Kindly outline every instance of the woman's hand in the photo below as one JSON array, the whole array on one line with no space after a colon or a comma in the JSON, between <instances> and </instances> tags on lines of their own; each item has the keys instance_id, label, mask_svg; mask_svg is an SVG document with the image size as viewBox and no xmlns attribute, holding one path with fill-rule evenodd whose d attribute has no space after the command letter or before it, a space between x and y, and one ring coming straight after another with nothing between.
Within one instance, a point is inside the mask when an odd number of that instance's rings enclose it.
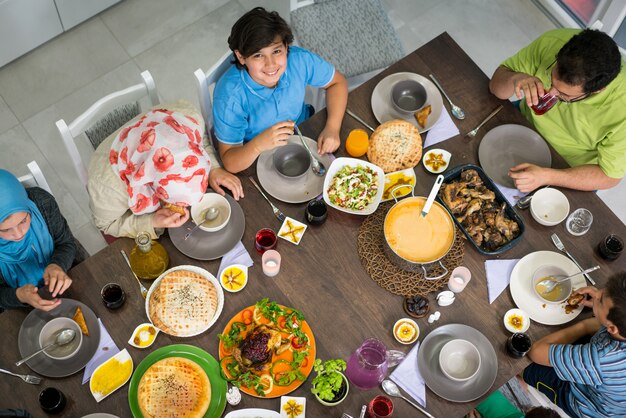
<instances>
[{"instance_id":1,"label":"woman's hand","mask_svg":"<svg viewBox=\"0 0 626 418\"><path fill-rule=\"evenodd\" d=\"M34 308L39 309L45 311L49 311L57 307L61 303L60 299L47 300L42 298L39 296L37 287L31 284L28 284L23 286L16 289L16 295L18 299L21 303L28 304Z\"/></svg>"},{"instance_id":2,"label":"woman's hand","mask_svg":"<svg viewBox=\"0 0 626 418\"><path fill-rule=\"evenodd\" d=\"M185 214L183 215L177 213L165 208L161 208L153 213L153 219L152 223L154 228L175 228L181 226L189 219L190 215L188 209L184 207Z\"/></svg>"},{"instance_id":3,"label":"woman's hand","mask_svg":"<svg viewBox=\"0 0 626 418\"><path fill-rule=\"evenodd\" d=\"M53 263L48 265L44 271L43 277L45 285L48 286L50 292L53 298L64 293L67 288L69 288L72 283L72 281L62 268L56 264Z\"/></svg>"},{"instance_id":4,"label":"woman's hand","mask_svg":"<svg viewBox=\"0 0 626 418\"><path fill-rule=\"evenodd\" d=\"M327 128L325 128L320 134L317 141L318 145L317 150L318 154L321 155L328 153L332 153L338 149L340 145L340 141L339 132L336 132Z\"/></svg>"},{"instance_id":5,"label":"woman's hand","mask_svg":"<svg viewBox=\"0 0 626 418\"><path fill-rule=\"evenodd\" d=\"M277 147L286 145L289 137L293 135L295 122L291 121L282 121L268 128L262 132L253 139L255 148L259 154L263 152Z\"/></svg>"},{"instance_id":6,"label":"woman's hand","mask_svg":"<svg viewBox=\"0 0 626 418\"><path fill-rule=\"evenodd\" d=\"M225 193L222 186L230 190L235 200L238 200L244 196L243 189L240 179L236 176L223 169L218 167L219 168L212 168L209 173L209 184L211 188L219 194L223 196Z\"/></svg>"}]
</instances>

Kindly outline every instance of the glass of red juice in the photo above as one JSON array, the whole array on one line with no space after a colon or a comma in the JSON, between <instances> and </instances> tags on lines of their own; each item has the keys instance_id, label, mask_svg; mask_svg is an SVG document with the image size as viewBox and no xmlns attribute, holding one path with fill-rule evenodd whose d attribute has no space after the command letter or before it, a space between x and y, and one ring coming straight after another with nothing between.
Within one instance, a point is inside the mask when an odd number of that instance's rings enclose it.
<instances>
[{"instance_id":1,"label":"glass of red juice","mask_svg":"<svg viewBox=\"0 0 626 418\"><path fill-rule=\"evenodd\" d=\"M382 395L377 396L369 402L367 411L370 418L387 418L392 416L393 410L393 402L389 397Z\"/></svg>"},{"instance_id":2,"label":"glass of red juice","mask_svg":"<svg viewBox=\"0 0 626 418\"><path fill-rule=\"evenodd\" d=\"M277 245L277 239L276 234L273 230L268 228L265 228L258 231L255 236L255 248L258 253L262 254L266 251L271 249L275 249Z\"/></svg>"},{"instance_id":3,"label":"glass of red juice","mask_svg":"<svg viewBox=\"0 0 626 418\"><path fill-rule=\"evenodd\" d=\"M536 115L542 115L552 108L558 101L558 98L548 93L546 93L540 97L537 105L530 106Z\"/></svg>"}]
</instances>

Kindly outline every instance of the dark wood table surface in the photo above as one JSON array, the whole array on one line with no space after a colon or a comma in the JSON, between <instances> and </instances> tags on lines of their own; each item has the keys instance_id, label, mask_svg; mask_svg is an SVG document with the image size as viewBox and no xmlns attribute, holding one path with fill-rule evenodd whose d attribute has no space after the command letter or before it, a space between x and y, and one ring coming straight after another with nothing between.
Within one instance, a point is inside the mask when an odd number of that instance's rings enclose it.
<instances>
[{"instance_id":1,"label":"dark wood table surface","mask_svg":"<svg viewBox=\"0 0 626 418\"><path fill-rule=\"evenodd\" d=\"M66 296L82 301L94 310L120 348L128 348L136 367L142 359L157 348L176 343L197 345L217 358L219 334L234 313L264 297L303 311L315 335L318 359L348 358L365 338L374 337L381 339L389 349L410 350L393 339L392 332L393 323L404 315L401 298L379 287L364 271L357 253L356 240L362 217L349 215L330 209L327 222L319 227L309 227L299 247L279 239L278 249L283 258L280 274L274 278L265 277L261 271L260 256L253 250L254 233L265 226L276 229L280 226L267 205L245 176L241 176L246 198L240 202L246 217L246 225L243 241L254 261L247 287L239 293L225 293L224 311L214 326L200 336L182 339L160 334L152 348L141 350L129 346L127 342L136 325L147 321L144 305L137 286L120 254L121 248L129 252L135 243L129 239L120 239L69 272L75 281ZM455 122L463 134L473 128L497 105L502 104L505 108L481 130L476 138L470 141L458 136L437 145L453 154L452 166L477 161L478 146L485 132L501 124L513 123L531 126L509 102L498 100L488 92L488 78L454 41L445 32L351 93L348 107L372 125L377 124L370 106L371 93L381 78L396 72L409 71L424 75L435 74L453 100L466 111L466 120ZM438 309L442 312L441 320L431 325L424 318L417 321L421 329L420 341L437 326L453 323L467 324L479 330L491 341L498 357L498 376L489 393L495 390L528 365L528 359L513 359L506 354L504 344L509 334L502 325L503 314L515 305L508 290L489 306L484 265L485 258L466 242L464 264L472 271L472 281L452 306ZM597 255L595 248L601 238L612 231L626 237L626 227L594 193L564 190L572 209L585 206L594 214L594 223L587 235L575 237L567 233L563 223L554 227L544 227L535 222L528 211L517 211L527 224L524 239L512 249L496 258L519 258L538 250L556 251L549 237L554 231L583 266L599 264L602 269L592 274L600 288L612 273L624 268L624 257L613 262L606 262ZM94 412L107 412L123 417L131 416L127 396L128 384L98 404L90 394L88 384L81 385L83 371L66 378L44 380L43 385L33 386L6 375L0 375L0 407L25 408L36 416L46 416L37 405L38 392L45 386L58 386L67 396L69 401L63 416L78 417ZM310 378L291 395L307 397L307 417L339 417L343 411L357 417L361 406L383 391L379 387L365 392L352 386L347 399L338 406L330 408L319 404L310 392ZM29 310L18 309L0 314L0 327L4 337L0 342L0 367L23 373L31 371L25 365L19 368L13 366L19 357L17 338L20 325ZM427 389L427 408L434 416L461 416L484 398L464 404L446 401ZM103 285L112 281L122 283L128 297L124 306L116 311L108 311L101 302L100 291ZM171 256L171 266L189 264L200 266L217 275L219 261L203 262L187 258L174 248L165 236L161 241ZM279 410L280 399L259 399L244 395L237 409L255 407ZM417 176L416 194L426 196L435 178L420 165L415 168ZM315 139L325 123L325 112L320 112L302 126L303 134ZM285 214L299 220L304 218L304 204L287 204L273 200ZM395 399L395 417L422 416L401 399ZM557 329L533 323L528 333L535 340ZM363 127L346 114L341 133L343 141L351 129ZM553 152L553 167L566 167L565 161ZM430 294L430 302L435 306L434 295ZM228 404L225 413L234 410ZM346 153L342 146L337 155Z\"/></svg>"}]
</instances>

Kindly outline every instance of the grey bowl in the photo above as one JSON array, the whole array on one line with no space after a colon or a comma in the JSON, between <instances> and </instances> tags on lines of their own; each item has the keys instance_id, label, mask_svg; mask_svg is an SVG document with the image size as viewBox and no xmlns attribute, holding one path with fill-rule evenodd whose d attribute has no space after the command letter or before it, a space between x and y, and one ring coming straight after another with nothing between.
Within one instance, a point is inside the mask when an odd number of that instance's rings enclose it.
<instances>
[{"instance_id":1,"label":"grey bowl","mask_svg":"<svg viewBox=\"0 0 626 418\"><path fill-rule=\"evenodd\" d=\"M414 80L407 79L396 82L391 89L391 99L393 107L399 112L407 114L413 114L423 107L427 99L427 93L425 87L420 83Z\"/></svg>"},{"instance_id":2,"label":"grey bowl","mask_svg":"<svg viewBox=\"0 0 626 418\"><path fill-rule=\"evenodd\" d=\"M302 177L306 173L309 168L311 163L309 154L304 147L298 144L287 144L287 145L277 148L273 155L273 162L279 174L290 179Z\"/></svg>"}]
</instances>

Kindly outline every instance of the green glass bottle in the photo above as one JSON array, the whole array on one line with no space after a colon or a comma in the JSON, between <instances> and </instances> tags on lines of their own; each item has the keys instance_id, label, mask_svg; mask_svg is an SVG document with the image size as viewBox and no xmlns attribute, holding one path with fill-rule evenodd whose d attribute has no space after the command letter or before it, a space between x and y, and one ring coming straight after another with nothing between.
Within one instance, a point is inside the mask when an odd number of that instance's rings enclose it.
<instances>
[{"instance_id":1,"label":"green glass bottle","mask_svg":"<svg viewBox=\"0 0 626 418\"><path fill-rule=\"evenodd\" d=\"M152 240L147 232L142 232L137 235L135 247L131 250L130 257L131 268L140 279L155 279L167 269L169 264L169 256L163 246L159 243Z\"/></svg>"}]
</instances>

